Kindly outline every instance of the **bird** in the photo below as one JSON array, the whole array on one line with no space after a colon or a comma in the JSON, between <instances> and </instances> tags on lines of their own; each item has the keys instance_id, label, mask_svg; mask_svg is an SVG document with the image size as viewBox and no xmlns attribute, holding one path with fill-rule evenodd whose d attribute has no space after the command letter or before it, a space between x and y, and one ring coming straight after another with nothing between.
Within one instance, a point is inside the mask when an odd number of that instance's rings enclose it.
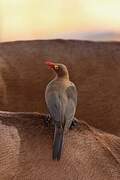
<instances>
[{"instance_id":1,"label":"bird","mask_svg":"<svg viewBox=\"0 0 120 180\"><path fill-rule=\"evenodd\" d=\"M45 99L47 107L53 123L54 127L54 135L53 146L52 159L55 160L60 160L61 156L62 149L63 145L63 138L64 134L68 131L73 121L75 115L77 104L77 91L76 87L74 83L70 81L69 74L67 67L64 64L56 63L50 61L46 61L45 63L48 67L48 68L53 70L55 72L55 76L54 79L51 80L46 87L45 94Z\"/></svg>"}]
</instances>

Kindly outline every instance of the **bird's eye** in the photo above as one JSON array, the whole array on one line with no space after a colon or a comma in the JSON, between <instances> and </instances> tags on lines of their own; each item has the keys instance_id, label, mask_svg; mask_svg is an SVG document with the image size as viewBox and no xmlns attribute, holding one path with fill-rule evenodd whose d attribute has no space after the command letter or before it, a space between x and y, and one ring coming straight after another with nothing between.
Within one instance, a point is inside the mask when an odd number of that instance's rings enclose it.
<instances>
[{"instance_id":1,"label":"bird's eye","mask_svg":"<svg viewBox=\"0 0 120 180\"><path fill-rule=\"evenodd\" d=\"M56 65L53 67L57 70L60 68L58 67L60 66Z\"/></svg>"}]
</instances>

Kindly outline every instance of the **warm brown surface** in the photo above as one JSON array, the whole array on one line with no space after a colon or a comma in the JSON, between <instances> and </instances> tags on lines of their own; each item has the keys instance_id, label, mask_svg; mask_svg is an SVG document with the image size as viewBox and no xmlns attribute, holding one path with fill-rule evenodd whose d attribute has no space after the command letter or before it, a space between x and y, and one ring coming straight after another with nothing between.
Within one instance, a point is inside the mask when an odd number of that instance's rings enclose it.
<instances>
[{"instance_id":1,"label":"warm brown surface","mask_svg":"<svg viewBox=\"0 0 120 180\"><path fill-rule=\"evenodd\" d=\"M0 110L16 111L34 111L45 112L44 93L45 87L49 80L53 77L52 72L48 71L46 67L43 63L47 58L53 59L59 62L63 62L67 65L70 72L70 76L72 81L77 85L78 91L78 105L77 116L94 126L101 129L115 134L120 136L120 43L115 42L111 43L86 42L76 41L50 40L52 41L37 41L21 42L1 43L0 46L0 106Z\"/></svg>"},{"instance_id":2,"label":"warm brown surface","mask_svg":"<svg viewBox=\"0 0 120 180\"><path fill-rule=\"evenodd\" d=\"M12 113L0 112L0 176L0 180L28 180L67 180L65 179L72 180L120 180L120 138L116 136L108 134L93 128L84 122L80 120L79 126L75 129L69 131L66 135L64 139L64 148L61 160L59 162L51 160L52 148L52 130L49 128L44 126L43 119L44 116L42 116L38 113L30 113L26 114L22 113Z\"/></svg>"}]
</instances>

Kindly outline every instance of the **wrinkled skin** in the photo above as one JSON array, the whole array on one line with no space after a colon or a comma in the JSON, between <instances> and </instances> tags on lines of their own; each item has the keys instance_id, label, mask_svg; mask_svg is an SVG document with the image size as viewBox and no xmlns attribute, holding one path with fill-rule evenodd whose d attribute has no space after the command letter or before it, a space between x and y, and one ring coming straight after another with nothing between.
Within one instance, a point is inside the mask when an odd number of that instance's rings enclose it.
<instances>
[{"instance_id":1,"label":"wrinkled skin","mask_svg":"<svg viewBox=\"0 0 120 180\"><path fill-rule=\"evenodd\" d=\"M20 147L20 137L18 132L16 128L17 127L11 126L7 126L1 123L3 122L1 121L0 122L0 179L3 180L9 180L13 179L13 178L16 174L18 166L19 161ZM1 120L1 118L0 119Z\"/></svg>"},{"instance_id":2,"label":"wrinkled skin","mask_svg":"<svg viewBox=\"0 0 120 180\"><path fill-rule=\"evenodd\" d=\"M120 78L120 43L105 43L77 41L71 41L55 40L53 41L34 41L22 42L0 43L0 110L17 111L30 111L47 112L45 104L44 95L45 88L48 83L52 78L52 73L48 71L48 70L44 64L44 61L50 59L54 61L59 62L66 64L70 73L70 79L76 84L78 92L78 106L76 115L90 124L96 127L119 136L120 134L120 84L119 86Z\"/></svg>"},{"instance_id":3,"label":"wrinkled skin","mask_svg":"<svg viewBox=\"0 0 120 180\"><path fill-rule=\"evenodd\" d=\"M48 124L48 127L44 126L44 122L47 116L36 113L12 113L0 112L0 173L0 180L8 180L12 179L17 180L24 180L29 179L34 180L42 180L40 179L49 180L67 180L65 179L74 180L120 180L120 138L114 135L108 134L91 127L86 123L80 120L76 128L69 131L65 138L64 150L60 161L53 161L51 157L52 149L52 129Z\"/></svg>"}]
</instances>

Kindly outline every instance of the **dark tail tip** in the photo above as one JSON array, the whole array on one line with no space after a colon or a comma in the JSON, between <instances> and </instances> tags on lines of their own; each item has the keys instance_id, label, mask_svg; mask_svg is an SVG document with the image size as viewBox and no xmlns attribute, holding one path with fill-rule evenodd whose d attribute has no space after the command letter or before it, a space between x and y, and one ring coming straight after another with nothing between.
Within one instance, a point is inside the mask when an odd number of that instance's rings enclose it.
<instances>
[{"instance_id":1,"label":"dark tail tip","mask_svg":"<svg viewBox=\"0 0 120 180\"><path fill-rule=\"evenodd\" d=\"M63 142L63 129L61 128L55 128L54 138L53 147L53 160L58 160L59 161L61 157L62 148Z\"/></svg>"}]
</instances>

